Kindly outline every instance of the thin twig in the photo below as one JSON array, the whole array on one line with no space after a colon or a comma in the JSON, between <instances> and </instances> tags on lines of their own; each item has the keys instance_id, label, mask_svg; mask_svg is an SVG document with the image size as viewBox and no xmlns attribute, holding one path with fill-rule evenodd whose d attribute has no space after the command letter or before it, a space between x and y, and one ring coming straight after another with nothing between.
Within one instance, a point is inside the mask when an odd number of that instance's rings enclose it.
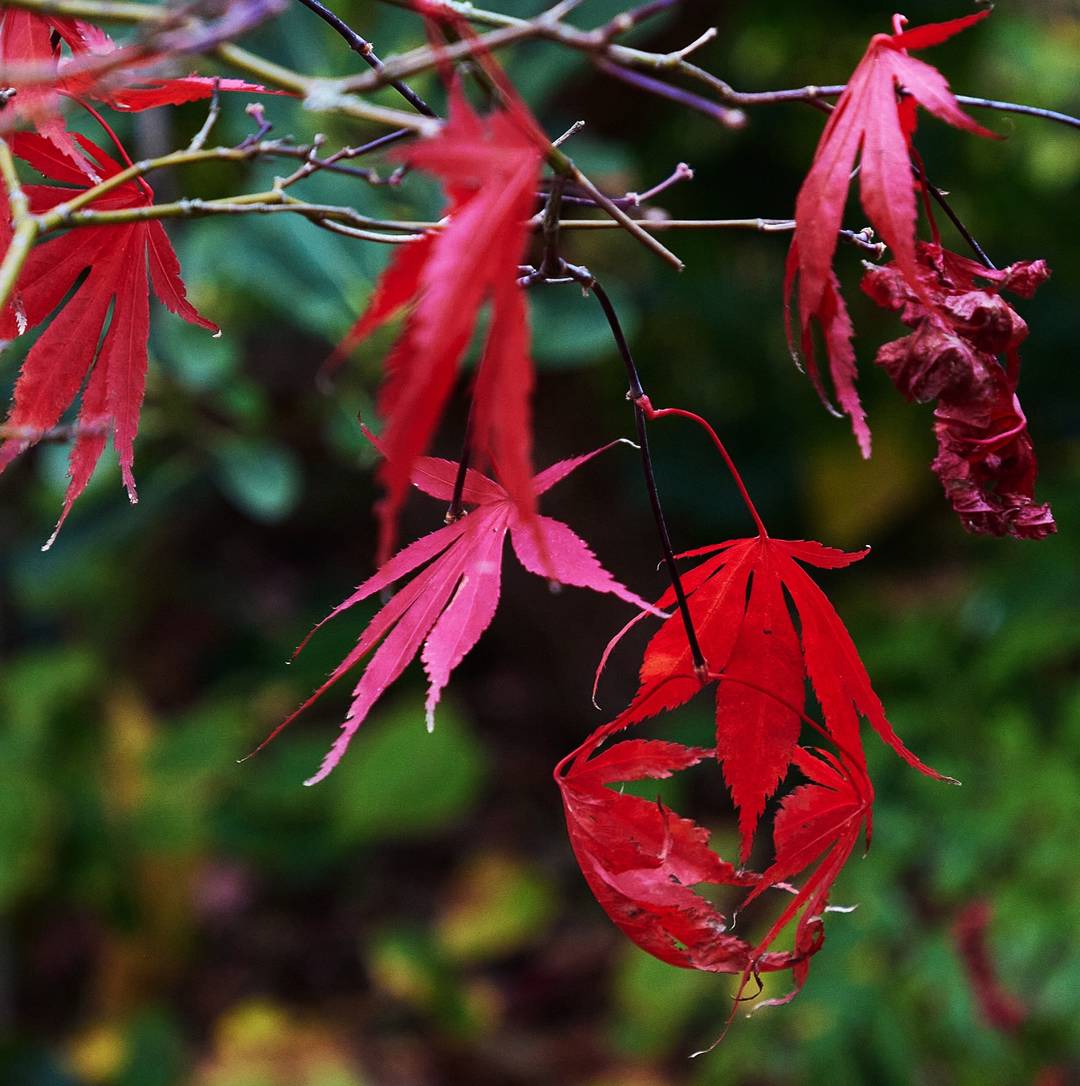
<instances>
[{"instance_id":1,"label":"thin twig","mask_svg":"<svg viewBox=\"0 0 1080 1086\"><path fill-rule=\"evenodd\" d=\"M604 59L597 59L594 65L601 71L630 85L649 92L707 116L728 128L737 129L745 126L746 114L741 110L711 101L697 94L672 85L645 74Z\"/></svg>"},{"instance_id":2,"label":"thin twig","mask_svg":"<svg viewBox=\"0 0 1080 1086\"><path fill-rule=\"evenodd\" d=\"M608 213L614 221L677 270L681 271L685 265L678 257L647 232L639 221L633 219L621 208L595 186L578 168L572 161L554 147L548 157L556 172L573 180L590 195L599 207Z\"/></svg>"},{"instance_id":3,"label":"thin twig","mask_svg":"<svg viewBox=\"0 0 1080 1086\"><path fill-rule=\"evenodd\" d=\"M192 139L188 147L188 151L197 151L203 148L221 112L220 97L220 81L215 78L207 116L203 124Z\"/></svg>"},{"instance_id":4,"label":"thin twig","mask_svg":"<svg viewBox=\"0 0 1080 1086\"><path fill-rule=\"evenodd\" d=\"M375 53L373 45L336 14L317 0L299 0L303 5L316 14L335 30L370 68L377 72L383 71L385 65ZM422 115L431 118L438 116L426 101L399 79L390 77L388 84Z\"/></svg>"},{"instance_id":5,"label":"thin twig","mask_svg":"<svg viewBox=\"0 0 1080 1086\"><path fill-rule=\"evenodd\" d=\"M941 208L968 245L976 255L980 262L990 270L996 270L996 266L971 232L965 225L947 200L944 193L934 185L922 173L922 180L931 196ZM923 172L916 167L917 174Z\"/></svg>"},{"instance_id":6,"label":"thin twig","mask_svg":"<svg viewBox=\"0 0 1080 1086\"><path fill-rule=\"evenodd\" d=\"M6 307L13 293L18 277L40 230L39 221L30 213L28 199L19 181L12 152L7 141L0 138L0 174L7 196L14 230L6 252L0 265L0 308Z\"/></svg>"},{"instance_id":7,"label":"thin twig","mask_svg":"<svg viewBox=\"0 0 1080 1086\"><path fill-rule=\"evenodd\" d=\"M650 0L638 7L618 14L602 27L598 28L597 33L602 36L605 41L609 41L630 31L648 19L676 5L680 0Z\"/></svg>"},{"instance_id":8,"label":"thin twig","mask_svg":"<svg viewBox=\"0 0 1080 1086\"><path fill-rule=\"evenodd\" d=\"M588 282L581 282L596 298L607 320L614 340L625 367L629 385L627 397L633 405L637 440L641 452L643 475L655 521L661 550L685 629L694 669L700 680L707 674L707 664L699 643L676 561L656 482L648 440L646 414L642 404L647 401L638 370L616 312L606 292L594 278L589 276Z\"/></svg>"}]
</instances>

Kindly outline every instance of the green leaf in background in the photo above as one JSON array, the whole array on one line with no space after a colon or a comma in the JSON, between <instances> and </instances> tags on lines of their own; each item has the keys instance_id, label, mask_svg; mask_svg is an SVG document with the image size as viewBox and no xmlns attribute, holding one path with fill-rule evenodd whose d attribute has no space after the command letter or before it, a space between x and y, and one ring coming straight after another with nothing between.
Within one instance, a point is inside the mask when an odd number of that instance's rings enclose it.
<instances>
[{"instance_id":1,"label":"green leaf in background","mask_svg":"<svg viewBox=\"0 0 1080 1086\"><path fill-rule=\"evenodd\" d=\"M232 502L254 519L265 522L281 521L292 512L301 496L303 481L298 462L292 453L284 446L268 441L236 437L222 441L213 448L216 461L215 477L222 490Z\"/></svg>"},{"instance_id":2,"label":"green leaf in background","mask_svg":"<svg viewBox=\"0 0 1080 1086\"><path fill-rule=\"evenodd\" d=\"M580 289L572 284L534 286L529 295L533 358L541 369L573 369L585 367L602 358L610 358L612 351L610 331L600 308L592 297L584 297ZM626 288L606 277L604 285L618 313L626 335L632 341L640 325L639 312Z\"/></svg>"},{"instance_id":3,"label":"green leaf in background","mask_svg":"<svg viewBox=\"0 0 1080 1086\"><path fill-rule=\"evenodd\" d=\"M194 393L219 387L237 376L239 360L238 343L235 337L226 337L224 333L217 335L180 320L163 316L152 326L155 357L165 363L169 370L184 387Z\"/></svg>"},{"instance_id":4,"label":"green leaf in background","mask_svg":"<svg viewBox=\"0 0 1080 1086\"><path fill-rule=\"evenodd\" d=\"M497 852L485 852L470 858L449 891L447 905L435 924L436 937L444 952L453 960L464 963L481 961L510 954L546 936L554 905L553 887L543 875L516 858Z\"/></svg>"},{"instance_id":5,"label":"green leaf in background","mask_svg":"<svg viewBox=\"0 0 1080 1086\"><path fill-rule=\"evenodd\" d=\"M52 727L54 716L78 694L85 691L95 676L94 661L87 653L76 650L58 650L26 656L7 666L0 679L0 712L6 724L0 732L0 778L3 782L3 798L0 802L0 906L7 906L46 877L53 859L49 830L55 818L56 795L51 785Z\"/></svg>"},{"instance_id":6,"label":"green leaf in background","mask_svg":"<svg viewBox=\"0 0 1080 1086\"><path fill-rule=\"evenodd\" d=\"M421 701L399 702L365 725L354 740L354 748L325 782L315 787L331 791L335 832L353 842L409 838L451 830L478 798L487 767L484 752L452 706L441 710L434 732L426 732Z\"/></svg>"}]
</instances>

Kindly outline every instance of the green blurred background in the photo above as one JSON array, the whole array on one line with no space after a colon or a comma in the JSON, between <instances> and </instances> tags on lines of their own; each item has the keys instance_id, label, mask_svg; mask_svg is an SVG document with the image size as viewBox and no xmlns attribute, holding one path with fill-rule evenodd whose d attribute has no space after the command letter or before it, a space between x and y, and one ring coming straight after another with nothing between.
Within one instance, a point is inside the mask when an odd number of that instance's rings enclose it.
<instances>
[{"instance_id":1,"label":"green blurred background","mask_svg":"<svg viewBox=\"0 0 1080 1086\"><path fill-rule=\"evenodd\" d=\"M602 719L588 701L593 666L626 607L573 589L554 596L510 560L497 621L456 675L433 736L424 731L418 666L387 697L326 784L303 789L347 708L344 684L253 760L236 765L345 654L371 609L332 622L289 668L290 650L372 568L372 458L359 433L392 331L359 352L328 395L318 387L318 366L360 308L388 254L285 218L189 223L172 230L194 300L226 330L216 341L157 310L138 456L141 504L128 507L112 464L101 469L50 553L38 552L61 507L66 449L40 448L0 481L0 1081L25 1086L422 1086L447 1083L580 1085L1080 1082L1080 709L1077 544L1080 468L1076 216L1080 139L1071 130L997 114L980 118L1009 138L993 144L924 121L919 142L930 172L998 264L1045 256L1055 275L1021 311L1032 327L1021 391L1061 534L1039 544L966 536L931 476L930 409L906 405L871 363L875 346L903 330L858 294L859 253L842 247L837 262L859 333L861 387L875 434L875 459L861 463L846 423L828 417L786 355L779 304L785 237L715 233L671 238L689 267L677 277L623 234L572 237L566 255L593 268L619 305L653 400L703 412L727 439L774 534L874 547L864 564L825 578L900 733L927 760L965 782L956 790L920 778L867 738L878 794L874 848L842 873L834 899L859 909L833 918L805 991L793 1005L738 1022L720 1049L693 1062L687 1054L713 1040L728 1012L732 981L668 968L630 947L593 902L572 860L550 768ZM507 58L513 76L551 135L585 118L568 149L609 192L647 189L683 159L697 174L658 202L677 217L787 216L821 129L821 116L798 104L758 109L739 133L612 82L553 46L529 43ZM877 3L689 3L633 35L648 48L675 49L717 24L700 62L746 90L842 81L893 9ZM631 433L623 375L594 302L552 286L533 297L539 464ZM1079 111L1080 10L1067 0L1002 4L989 22L928 55L960 90ZM664 587L635 455L621 448L592 463L546 499L545 510L572 523L618 576L647 596ZM656 425L654 454L677 548L743 535L750 526L709 445L691 426ZM948 931L960 907L976 897L995 903L991 950L1005 982L1031 1010L1015 1035L983 1024ZM356 60L316 18L298 8L252 36L252 45L307 71L350 72ZM308 181L308 194L398 216L435 211L438 189L418 176L394 192L340 179ZM719 849L733 852L734 823L715 771L665 789L667 800L712 828ZM159 196L250 191L273 167L217 167L156 180ZM416 19L356 1L340 9L387 54L420 41ZM124 130L142 154L187 139L205 114L193 108L147 116ZM271 99L275 133L358 143L367 133ZM708 707L692 707L662 722L662 735L707 742ZM614 712L633 688L634 647L626 647L601 692ZM439 524L442 508L418 497L405 516L410 538ZM216 136L236 143L251 126L234 98ZM620 9L612 0L587 0L573 19L594 26ZM964 14L966 6L913 3L912 22ZM452 456L464 418L457 401L439 441ZM2 368L6 384L18 370L17 344Z\"/></svg>"}]
</instances>

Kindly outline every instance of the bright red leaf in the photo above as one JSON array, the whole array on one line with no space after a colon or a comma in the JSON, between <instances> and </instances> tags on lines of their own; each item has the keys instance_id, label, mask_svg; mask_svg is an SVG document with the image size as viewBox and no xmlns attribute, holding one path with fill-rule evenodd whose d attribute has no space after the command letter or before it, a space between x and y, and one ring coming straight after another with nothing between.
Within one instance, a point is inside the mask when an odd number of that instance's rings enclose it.
<instances>
[{"instance_id":1,"label":"bright red leaf","mask_svg":"<svg viewBox=\"0 0 1080 1086\"><path fill-rule=\"evenodd\" d=\"M612 920L638 946L669 964L706 971L742 975L741 993L752 976L791 968L796 985L790 994L769 1003L786 1002L804 985L811 957L824 944L823 916L831 887L855 845L862 827L869 824L872 790L863 771L830 754L794 747L790 758L811 782L796 789L781 804L774 830L776 861L762 874L736 869L708 848L709 832L654 802L612 789L613 783L665 778L715 755L715 751L655 740L625 740L595 754L597 745L619 724L605 725L556 769L573 850L591 891ZM731 921L694 888L705 885L750 889L740 909L774 886L791 894L782 912L756 945L731 933ZM798 916L793 951L771 953L768 948ZM801 889L789 882L816 864Z\"/></svg>"},{"instance_id":2,"label":"bright red leaf","mask_svg":"<svg viewBox=\"0 0 1080 1086\"><path fill-rule=\"evenodd\" d=\"M985 136L994 136L961 110L940 71L910 56L908 52L939 44L989 15L989 9L963 18L916 28L901 33L875 35L831 113L796 201L796 228L787 262L784 305L788 306L797 275L802 354L809 377L824 400L826 395L813 348L812 321L817 320L825 342L833 386L840 406L849 416L864 457L870 454L870 435L854 384L856 370L851 323L832 264L853 168L859 158L861 203L871 223L893 253L898 270L914 285L917 281L915 250L916 199L910 142L915 126L915 102L949 124Z\"/></svg>"},{"instance_id":3,"label":"bright red leaf","mask_svg":"<svg viewBox=\"0 0 1080 1086\"><path fill-rule=\"evenodd\" d=\"M405 327L387 362L387 375L379 397L387 456L380 473L387 493L380 507L380 560L392 550L397 515L415 462L430 443L485 300L491 303L490 323L474 389L472 443L478 459L497 463L506 489L524 516L532 517L536 500L530 484L531 439L530 400L533 379L526 303L516 278L528 239L527 221L533 206L545 139L522 103L510 96L507 107L482 119L472 111L459 86L452 87L449 119L436 137L419 142L397 157L442 179L451 200L445 228L399 248L363 314L342 346L352 347L409 302L413 303Z\"/></svg>"},{"instance_id":4,"label":"bright red leaf","mask_svg":"<svg viewBox=\"0 0 1080 1086\"><path fill-rule=\"evenodd\" d=\"M160 222L139 222L112 226L78 227L33 249L17 283L15 303L5 316L5 338L46 321L86 270L90 272L27 354L16 383L6 428L19 434L0 445L0 471L58 422L82 389L77 436L69 458L70 479L57 532L89 479L111 435L130 501L137 501L133 472L133 447L144 390L147 362L150 284L163 306L187 321L213 331L217 327L199 315L187 299L177 259ZM84 189L87 179L81 165L39 134L17 134L12 141L15 153L59 186L25 185L32 211L43 212ZM90 205L95 211L145 207L154 202L151 189L142 179L121 185ZM122 167L84 136L75 137L103 178L114 175Z\"/></svg>"},{"instance_id":5,"label":"bright red leaf","mask_svg":"<svg viewBox=\"0 0 1080 1086\"><path fill-rule=\"evenodd\" d=\"M65 125L59 113L59 95L98 100L118 110L135 111L209 98L214 90L266 94L283 94L239 79L192 76L170 79L140 78L131 68L144 66L159 58L122 50L102 29L81 20L42 15L17 9L0 9L0 61L6 70L41 72L33 81L8 78L18 90L9 107L13 114L32 123L39 133L80 166L87 177L95 181L101 178ZM72 56L61 57L61 44L67 44ZM114 71L110 57L122 66Z\"/></svg>"},{"instance_id":6,"label":"bright red leaf","mask_svg":"<svg viewBox=\"0 0 1080 1086\"><path fill-rule=\"evenodd\" d=\"M774 824L775 859L744 903L743 908L769 887L787 883L815 863L815 868L760 942L755 952L754 965L758 970L761 954L798 915L794 941L795 962L792 968L795 987L785 996L764 1001L760 1006L786 1004L800 991L807 977L810 959L824 942L823 918L832 886L865 828L867 845L870 839L873 790L864 765L820 751L799 747L793 753L793 763L811 782L795 789L783 799Z\"/></svg>"},{"instance_id":7,"label":"bright red leaf","mask_svg":"<svg viewBox=\"0 0 1080 1086\"><path fill-rule=\"evenodd\" d=\"M375 702L419 652L428 678L426 710L428 728L434 727L434 711L451 674L491 623L499 601L503 544L508 533L519 562L529 571L564 584L612 594L650 612L653 607L613 578L599 563L585 542L563 523L541 515L528 521L502 485L472 469L465 474L464 501L476 507L459 519L401 549L322 622L379 593L426 564L424 568L386 603L363 631L355 647L311 697L264 741L264 746L369 653L373 653L353 693L353 700L341 733L316 774L305 783L316 784L334 768ZM439 458L421 457L415 462L410 480L419 490L449 503L459 465ZM538 496L605 449L554 464L531 480Z\"/></svg>"},{"instance_id":8,"label":"bright red leaf","mask_svg":"<svg viewBox=\"0 0 1080 1086\"><path fill-rule=\"evenodd\" d=\"M737 887L752 887L757 876L740 874L708 847L709 832L658 803L607 788L610 783L664 778L714 755L713 751L660 741L634 740L621 742L590 758L578 758L565 773L555 772L563 800L571 844L586 881L608 915L638 946L671 965L717 972L742 973L751 961L747 942L726 932L730 921L692 887L704 884ZM770 967L785 968L789 963L785 960Z\"/></svg>"},{"instance_id":9,"label":"bright red leaf","mask_svg":"<svg viewBox=\"0 0 1080 1086\"><path fill-rule=\"evenodd\" d=\"M848 632L822 591L800 565L838 569L864 557L865 552L849 554L808 541L784 541L758 536L689 552L679 557L705 557L703 562L680 577L710 677L717 679L716 700L717 755L739 813L743 860L749 856L755 827L767 801L784 778L796 750L805 700L804 675L808 677L823 711L827 732L854 767L863 765L858 719L864 715L884 741L911 765L936 778L941 778L906 748L889 723ZM637 695L618 719L624 727L685 703L700 691L681 614L666 620L646 646ZM601 671L613 647L642 616L635 617L609 644L600 665ZM676 600L671 588L656 603L657 608L669 609ZM800 626L797 634L786 601L792 600Z\"/></svg>"},{"instance_id":10,"label":"bright red leaf","mask_svg":"<svg viewBox=\"0 0 1080 1086\"><path fill-rule=\"evenodd\" d=\"M60 42L66 43L76 55L90 52L97 30L83 21L38 14L14 8L2 8L0 12L0 62L5 70L23 67L37 68L49 72L58 70ZM56 88L46 83L34 85L19 85L15 96L8 107L13 114L32 123L39 133L80 166L87 176L97 180L97 175L91 162L85 157L61 118Z\"/></svg>"},{"instance_id":11,"label":"bright red leaf","mask_svg":"<svg viewBox=\"0 0 1080 1086\"><path fill-rule=\"evenodd\" d=\"M1038 465L1017 392L1020 370L1019 347L1028 334L1027 324L998 293L1004 288L1028 298L1049 274L1044 261L1022 262L996 271L930 244L920 244L917 254L918 290L895 264L869 269L862 282L863 290L881 306L897 311L914 333L880 348L876 359L904 395L917 402L937 401L934 427L939 449L932 466L962 522L969 531L1038 539L1057 530L1049 506L1033 500Z\"/></svg>"}]
</instances>

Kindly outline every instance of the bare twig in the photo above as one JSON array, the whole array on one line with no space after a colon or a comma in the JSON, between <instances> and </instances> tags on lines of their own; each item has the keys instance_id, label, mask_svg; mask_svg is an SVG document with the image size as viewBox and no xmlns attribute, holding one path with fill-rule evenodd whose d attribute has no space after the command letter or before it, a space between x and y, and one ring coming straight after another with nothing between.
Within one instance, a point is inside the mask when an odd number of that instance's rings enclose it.
<instances>
[{"instance_id":1,"label":"bare twig","mask_svg":"<svg viewBox=\"0 0 1080 1086\"><path fill-rule=\"evenodd\" d=\"M299 0L302 4L321 18L337 32L368 66L377 72L382 72L386 67L375 53L373 45L336 14L317 0ZM419 113L430 118L436 117L436 112L420 96L399 79L390 76L388 83L396 91Z\"/></svg>"},{"instance_id":2,"label":"bare twig","mask_svg":"<svg viewBox=\"0 0 1080 1086\"><path fill-rule=\"evenodd\" d=\"M188 147L188 151L197 151L203 148L221 112L219 80L215 80L207 116L203 124L192 139Z\"/></svg>"},{"instance_id":3,"label":"bare twig","mask_svg":"<svg viewBox=\"0 0 1080 1086\"><path fill-rule=\"evenodd\" d=\"M6 306L13 293L20 272L39 232L39 222L30 214L28 199L20 184L11 150L7 141L0 138L0 173L6 192L14 228L11 240L0 264L0 308Z\"/></svg>"}]
</instances>

